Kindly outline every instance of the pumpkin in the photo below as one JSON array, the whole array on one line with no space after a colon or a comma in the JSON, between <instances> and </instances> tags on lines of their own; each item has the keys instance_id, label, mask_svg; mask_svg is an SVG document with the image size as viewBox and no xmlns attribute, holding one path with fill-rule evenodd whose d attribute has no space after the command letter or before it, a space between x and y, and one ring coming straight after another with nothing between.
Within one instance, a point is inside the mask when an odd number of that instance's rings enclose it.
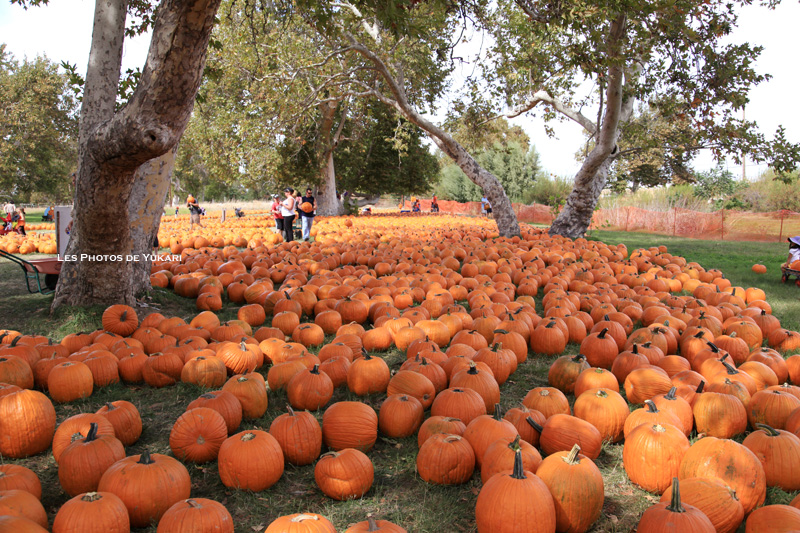
<instances>
[{"instance_id":1,"label":"pumpkin","mask_svg":"<svg viewBox=\"0 0 800 533\"><path fill-rule=\"evenodd\" d=\"M754 264L751 268L752 271L757 274L763 274L767 272L767 268L765 265L759 264Z\"/></svg>"},{"instance_id":2,"label":"pumpkin","mask_svg":"<svg viewBox=\"0 0 800 533\"><path fill-rule=\"evenodd\" d=\"M0 491L15 489L27 491L34 495L37 499L41 499L42 488L38 476L33 471L26 467L15 464L0 464Z\"/></svg>"},{"instance_id":3,"label":"pumpkin","mask_svg":"<svg viewBox=\"0 0 800 533\"><path fill-rule=\"evenodd\" d=\"M461 436L444 433L437 433L430 436L420 447L416 461L418 473L423 480L429 483L445 485L466 483L472 476L475 465L475 455L472 447L468 441Z\"/></svg>"},{"instance_id":4,"label":"pumpkin","mask_svg":"<svg viewBox=\"0 0 800 533\"><path fill-rule=\"evenodd\" d=\"M202 407L210 408L218 412L222 417L225 422L228 434L232 434L239 426L242 420L242 405L238 399L230 392L223 390L219 390L202 394L196 399L189 403L186 410Z\"/></svg>"},{"instance_id":5,"label":"pumpkin","mask_svg":"<svg viewBox=\"0 0 800 533\"><path fill-rule=\"evenodd\" d=\"M731 440L708 437L704 437L693 444L685 454L679 470L679 478L684 479L696 477L715 477L719 478L736 492L742 504L746 515L764 502L766 495L766 476L762 465L758 458L748 449L744 446Z\"/></svg>"},{"instance_id":6,"label":"pumpkin","mask_svg":"<svg viewBox=\"0 0 800 533\"><path fill-rule=\"evenodd\" d=\"M287 462L299 466L310 464L320 456L322 442L322 430L316 418L308 412L296 412L292 410L291 406L287 406L288 412L275 418L270 425L269 432L278 441Z\"/></svg>"},{"instance_id":7,"label":"pumpkin","mask_svg":"<svg viewBox=\"0 0 800 533\"><path fill-rule=\"evenodd\" d=\"M580 395L576 400L574 406L574 412L575 416L590 423L600 432L602 439L617 442L622 439L625 422L631 413L627 403L617 391L607 389L598 388L588 390Z\"/></svg>"},{"instance_id":8,"label":"pumpkin","mask_svg":"<svg viewBox=\"0 0 800 533\"><path fill-rule=\"evenodd\" d=\"M120 498L110 492L89 492L84 494L79 494L63 504L56 514L53 524L53 533L68 533L76 531L86 531L87 517L91 517L91 531L101 531L126 533L130 531L130 521L126 507Z\"/></svg>"},{"instance_id":9,"label":"pumpkin","mask_svg":"<svg viewBox=\"0 0 800 533\"><path fill-rule=\"evenodd\" d=\"M599 456L602 445L602 438L598 430L591 424L579 418L565 414L556 414L547 419L543 427L533 423L534 427L540 432L540 447L545 454L549 455L558 451L569 451L577 443L585 451L585 455L591 459L595 459Z\"/></svg>"},{"instance_id":10,"label":"pumpkin","mask_svg":"<svg viewBox=\"0 0 800 533\"><path fill-rule=\"evenodd\" d=\"M42 393L30 390L19 390L3 395L0 399L0 454L9 458L20 458L37 454L49 448L52 442L55 431L56 419L55 409L49 399Z\"/></svg>"},{"instance_id":11,"label":"pumpkin","mask_svg":"<svg viewBox=\"0 0 800 533\"><path fill-rule=\"evenodd\" d=\"M494 415L481 415L471 420L467 426L463 436L471 445L475 454L475 458L476 466L480 468L483 463L483 457L489 446L498 439L506 439L507 442L514 439L518 434L514 425L502 418L502 410L500 404L495 404Z\"/></svg>"},{"instance_id":12,"label":"pumpkin","mask_svg":"<svg viewBox=\"0 0 800 533\"><path fill-rule=\"evenodd\" d=\"M417 399L421 404L424 409L429 408L433 402L436 392L434 385L426 376L420 373L408 370L399 370L390 380L386 391L389 396L397 394L411 396Z\"/></svg>"},{"instance_id":13,"label":"pumpkin","mask_svg":"<svg viewBox=\"0 0 800 533\"><path fill-rule=\"evenodd\" d=\"M587 531L601 515L604 499L604 483L601 473L593 461L580 453L580 447L576 444L569 452L560 451L546 457L539 466L536 474L547 486L554 501L556 516L556 531L569 531L578 533Z\"/></svg>"},{"instance_id":14,"label":"pumpkin","mask_svg":"<svg viewBox=\"0 0 800 533\"><path fill-rule=\"evenodd\" d=\"M365 353L363 357L353 361L348 372L347 381L348 390L357 395L362 396L373 393L386 392L391 376L388 365L382 358L369 355Z\"/></svg>"},{"instance_id":15,"label":"pumpkin","mask_svg":"<svg viewBox=\"0 0 800 533\"><path fill-rule=\"evenodd\" d=\"M158 520L168 508L178 501L189 497L191 482L189 474L185 467L175 459L161 454L151 454L146 450L140 455L129 456L115 463L102 475L97 492L111 492L120 498L127 507L132 527L145 527L153 520Z\"/></svg>"},{"instance_id":16,"label":"pumpkin","mask_svg":"<svg viewBox=\"0 0 800 533\"><path fill-rule=\"evenodd\" d=\"M742 445L752 451L762 464L766 477L766 486L776 486L787 492L800 490L800 437L786 431L772 428L768 425L756 423L757 430L752 432L743 440Z\"/></svg>"},{"instance_id":17,"label":"pumpkin","mask_svg":"<svg viewBox=\"0 0 800 533\"><path fill-rule=\"evenodd\" d=\"M404 438L412 435L417 432L423 421L424 411L423 405L413 396L409 396L405 394L390 394L387 398L381 405L378 415L379 428L382 433L391 438Z\"/></svg>"},{"instance_id":18,"label":"pumpkin","mask_svg":"<svg viewBox=\"0 0 800 533\"><path fill-rule=\"evenodd\" d=\"M344 533L364 533L371 532L394 533L407 533L407 530L393 523L386 520L376 520L370 516L366 521L358 522L347 529Z\"/></svg>"},{"instance_id":19,"label":"pumpkin","mask_svg":"<svg viewBox=\"0 0 800 533\"><path fill-rule=\"evenodd\" d=\"M246 374L232 376L223 386L222 390L230 392L238 399L242 406L242 415L243 419L256 419L262 417L266 411L268 406L268 400L265 381L259 373L250 373Z\"/></svg>"},{"instance_id":20,"label":"pumpkin","mask_svg":"<svg viewBox=\"0 0 800 533\"><path fill-rule=\"evenodd\" d=\"M369 458L361 450L346 448L339 451L330 452L322 455L314 468L315 481L324 494L336 500L344 500L360 498L370 490L374 479L374 468Z\"/></svg>"},{"instance_id":21,"label":"pumpkin","mask_svg":"<svg viewBox=\"0 0 800 533\"><path fill-rule=\"evenodd\" d=\"M706 392L698 396L693 407L693 412L698 432L718 438L730 438L744 432L747 426L747 414L741 401L733 395L711 392Z\"/></svg>"},{"instance_id":22,"label":"pumpkin","mask_svg":"<svg viewBox=\"0 0 800 533\"><path fill-rule=\"evenodd\" d=\"M718 478L688 478L680 481L681 498L682 502L695 506L707 516L719 533L732 533L736 531L744 518L744 510L734 491ZM670 486L661 496L660 502L669 502L672 496L672 487Z\"/></svg>"},{"instance_id":23,"label":"pumpkin","mask_svg":"<svg viewBox=\"0 0 800 533\"><path fill-rule=\"evenodd\" d=\"M520 440L520 435L516 435L513 440L502 438L496 440L488 446L484 454L481 469L481 482L484 484L494 475L503 471L512 470L516 452L518 450L522 453L523 461L523 469L528 471L535 472L542 461L542 457L536 449L528 443Z\"/></svg>"},{"instance_id":24,"label":"pumpkin","mask_svg":"<svg viewBox=\"0 0 800 533\"><path fill-rule=\"evenodd\" d=\"M475 510L478 533L550 533L556 530L556 514L554 502L547 485L533 473L524 471L521 452L516 452L514 467L511 472L506 471L492 476L482 488L478 495Z\"/></svg>"},{"instance_id":25,"label":"pumpkin","mask_svg":"<svg viewBox=\"0 0 800 533\"><path fill-rule=\"evenodd\" d=\"M199 463L204 463L216 459L222 444L228 436L226 423L222 416L216 410L205 407L197 407L188 410L180 416L172 427L169 438L170 447L174 455L179 459Z\"/></svg>"},{"instance_id":26,"label":"pumpkin","mask_svg":"<svg viewBox=\"0 0 800 533\"><path fill-rule=\"evenodd\" d=\"M566 394L573 393L576 380L580 373L591 367L582 353L574 356L570 355L565 355L560 357L553 362L548 371L548 382L550 386L555 388Z\"/></svg>"},{"instance_id":27,"label":"pumpkin","mask_svg":"<svg viewBox=\"0 0 800 533\"><path fill-rule=\"evenodd\" d=\"M365 452L371 450L377 440L378 424L378 417L373 408L360 402L345 401L335 403L328 407L323 416L322 432L324 441L327 446L336 451L348 448L354 448Z\"/></svg>"},{"instance_id":28,"label":"pumpkin","mask_svg":"<svg viewBox=\"0 0 800 533\"><path fill-rule=\"evenodd\" d=\"M304 513L298 513L279 517L269 524L264 533L336 533L336 529L328 519L320 515Z\"/></svg>"},{"instance_id":29,"label":"pumpkin","mask_svg":"<svg viewBox=\"0 0 800 533\"><path fill-rule=\"evenodd\" d=\"M56 365L51 369L48 375L48 391L53 400L60 403L65 403L88 397L92 394L94 386L94 381L90 368L82 362L76 361L68 361Z\"/></svg>"},{"instance_id":30,"label":"pumpkin","mask_svg":"<svg viewBox=\"0 0 800 533\"><path fill-rule=\"evenodd\" d=\"M135 309L127 305L117 304L108 307L103 313L101 319L102 325L104 330L124 337L130 336L139 326L138 318Z\"/></svg>"},{"instance_id":31,"label":"pumpkin","mask_svg":"<svg viewBox=\"0 0 800 533\"><path fill-rule=\"evenodd\" d=\"M319 365L314 365L313 369L305 369L295 374L289 381L286 388L289 401L294 408L300 410L309 410L314 411L326 405L330 400L333 394L334 387L331 378L323 372L319 372Z\"/></svg>"},{"instance_id":32,"label":"pumpkin","mask_svg":"<svg viewBox=\"0 0 800 533\"><path fill-rule=\"evenodd\" d=\"M214 388L222 386L225 382L227 378L227 370L224 361L217 357L213 356L198 356L187 360L181 371L180 380L185 383L189 383L206 388Z\"/></svg>"},{"instance_id":33,"label":"pumpkin","mask_svg":"<svg viewBox=\"0 0 800 533\"><path fill-rule=\"evenodd\" d=\"M764 424L779 429L784 429L786 425L787 420L792 412L800 408L800 399L788 393L775 390L761 390L752 395L751 399L747 408L747 417L750 424L754 428L759 424Z\"/></svg>"},{"instance_id":34,"label":"pumpkin","mask_svg":"<svg viewBox=\"0 0 800 533\"><path fill-rule=\"evenodd\" d=\"M782 505L768 505L755 510L751 513L746 522L745 533L775 533L797 531L800 527L800 511L792 506Z\"/></svg>"},{"instance_id":35,"label":"pumpkin","mask_svg":"<svg viewBox=\"0 0 800 533\"><path fill-rule=\"evenodd\" d=\"M0 491L0 516L9 515L25 518L45 528L48 526L48 520L46 512L41 502L33 495L27 491L12 489L10 490Z\"/></svg>"},{"instance_id":36,"label":"pumpkin","mask_svg":"<svg viewBox=\"0 0 800 533\"><path fill-rule=\"evenodd\" d=\"M670 531L690 531L694 533L713 533L717 530L705 514L696 507L681 502L680 489L678 478L674 478L672 483L671 498L669 503L665 502L655 504L647 509L642 516L637 527L637 533L658 533Z\"/></svg>"},{"instance_id":37,"label":"pumpkin","mask_svg":"<svg viewBox=\"0 0 800 533\"><path fill-rule=\"evenodd\" d=\"M249 490L257 492L264 490L275 484L284 473L284 456L280 443L269 433L258 430L250 430L241 432L226 439L220 447L218 458L218 468L221 481L227 487Z\"/></svg>"},{"instance_id":38,"label":"pumpkin","mask_svg":"<svg viewBox=\"0 0 800 533\"><path fill-rule=\"evenodd\" d=\"M569 402L564 394L560 390L550 387L536 387L528 392L522 402L528 408L538 411L548 418L556 414L570 414L570 409Z\"/></svg>"},{"instance_id":39,"label":"pumpkin","mask_svg":"<svg viewBox=\"0 0 800 533\"><path fill-rule=\"evenodd\" d=\"M474 361L470 361L469 368L455 372L451 377L450 384L450 388L470 388L477 392L483 399L486 408L486 412L490 412L493 408L500 400L500 394L499 387L490 370L480 370Z\"/></svg>"},{"instance_id":40,"label":"pumpkin","mask_svg":"<svg viewBox=\"0 0 800 533\"><path fill-rule=\"evenodd\" d=\"M461 436L465 432L466 426L460 419L438 415L434 415L425 420L421 425L418 431L418 446L421 448L425 441L434 435L439 434L448 434Z\"/></svg>"},{"instance_id":41,"label":"pumpkin","mask_svg":"<svg viewBox=\"0 0 800 533\"><path fill-rule=\"evenodd\" d=\"M138 410L133 403L123 400L119 400L112 402L108 402L95 413L105 416L111 424L114 429L114 434L124 446L129 446L138 441L142 431L142 421Z\"/></svg>"},{"instance_id":42,"label":"pumpkin","mask_svg":"<svg viewBox=\"0 0 800 533\"><path fill-rule=\"evenodd\" d=\"M673 477L677 474L683 457L690 446L688 439L679 428L670 425L650 424L641 424L634 429L626 436L623 451L623 465L628 476L631 481L645 490L662 494L670 484Z\"/></svg>"},{"instance_id":43,"label":"pumpkin","mask_svg":"<svg viewBox=\"0 0 800 533\"><path fill-rule=\"evenodd\" d=\"M216 501L204 498L194 498L180 501L172 505L164 514L159 521L157 531L161 533L234 533L233 517L223 505Z\"/></svg>"},{"instance_id":44,"label":"pumpkin","mask_svg":"<svg viewBox=\"0 0 800 533\"><path fill-rule=\"evenodd\" d=\"M81 493L95 491L103 474L111 465L125 457L125 451L122 443L112 435L97 435L98 427L97 423L92 422L89 431L84 439L73 441L61 454L58 464L58 474L60 483L65 492L73 497Z\"/></svg>"}]
</instances>

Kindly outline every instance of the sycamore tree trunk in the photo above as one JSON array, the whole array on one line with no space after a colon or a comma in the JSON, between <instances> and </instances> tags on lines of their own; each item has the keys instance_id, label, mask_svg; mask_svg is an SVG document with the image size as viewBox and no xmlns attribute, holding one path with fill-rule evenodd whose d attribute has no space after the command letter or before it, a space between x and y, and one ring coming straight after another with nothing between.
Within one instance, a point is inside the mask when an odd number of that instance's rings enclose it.
<instances>
[{"instance_id":1,"label":"sycamore tree trunk","mask_svg":"<svg viewBox=\"0 0 800 533\"><path fill-rule=\"evenodd\" d=\"M403 71L401 66L393 64L394 74L379 56L349 35L350 47L371 62L389 88L393 99L376 90L371 93L384 103L393 107L402 116L425 131L437 146L457 164L470 180L480 187L492 206L493 214L500 236L509 237L520 235L520 227L510 201L502 185L494 175L485 169L448 133L423 117L409 101L405 92Z\"/></svg>"},{"instance_id":2,"label":"sycamore tree trunk","mask_svg":"<svg viewBox=\"0 0 800 533\"><path fill-rule=\"evenodd\" d=\"M583 237L590 224L597 202L606 182L610 166L617 151L617 144L620 134L620 121L628 118L632 110L633 98L623 98L623 85L625 74L622 65L615 65L608 68L605 99L606 105L593 150L589 153L575 177L573 189L567 199L564 208L553 222L549 231L550 235L559 235L571 238ZM608 43L609 55L613 57L617 55L624 32L625 16L621 15L610 24Z\"/></svg>"},{"instance_id":3,"label":"sycamore tree trunk","mask_svg":"<svg viewBox=\"0 0 800 533\"><path fill-rule=\"evenodd\" d=\"M136 291L143 285L136 280L132 251L140 249L147 233L152 234L152 213L148 213L136 223L140 229L131 230L137 217L130 214L152 210L160 214L169 177L162 172L142 172L151 179L168 181L133 199L147 203L140 210L130 206L138 169L143 164L172 150L187 126L202 76L208 43L220 0L165 0L158 6L148 58L136 89L127 105L119 111L114 110L119 77L127 4L126 0L97 0L92 41L81 113L77 188L75 196L73 232L57 287L52 309L65 305L108 305L116 303L134 304ZM160 197L160 202L146 199L151 194Z\"/></svg>"},{"instance_id":4,"label":"sycamore tree trunk","mask_svg":"<svg viewBox=\"0 0 800 533\"><path fill-rule=\"evenodd\" d=\"M334 161L334 151L345 120L344 112L336 132L333 132L336 111L339 104L339 101L326 101L319 105L322 116L320 128L320 142L324 148L322 158L323 163L320 170L321 178L321 193L317 198L317 214L325 216L338 216L344 214L343 202L337 198L337 188Z\"/></svg>"}]
</instances>

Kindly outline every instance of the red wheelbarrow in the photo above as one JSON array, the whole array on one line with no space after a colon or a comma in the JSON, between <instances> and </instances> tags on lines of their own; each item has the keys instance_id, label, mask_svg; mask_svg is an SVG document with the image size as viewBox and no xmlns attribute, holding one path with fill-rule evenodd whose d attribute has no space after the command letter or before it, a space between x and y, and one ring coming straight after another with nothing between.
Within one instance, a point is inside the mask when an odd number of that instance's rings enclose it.
<instances>
[{"instance_id":1,"label":"red wheelbarrow","mask_svg":"<svg viewBox=\"0 0 800 533\"><path fill-rule=\"evenodd\" d=\"M30 293L38 292L42 294L50 294L55 290L62 265L62 261L56 257L51 257L27 260L15 255L0 249L0 256L20 265L24 273L27 288ZM40 275L44 276L43 280Z\"/></svg>"}]
</instances>

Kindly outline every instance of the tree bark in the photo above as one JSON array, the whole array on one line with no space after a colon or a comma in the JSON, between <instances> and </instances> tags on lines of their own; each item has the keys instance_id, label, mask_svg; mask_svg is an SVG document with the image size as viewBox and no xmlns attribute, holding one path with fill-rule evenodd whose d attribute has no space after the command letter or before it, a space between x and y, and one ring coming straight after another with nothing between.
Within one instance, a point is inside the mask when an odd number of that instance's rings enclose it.
<instances>
[{"instance_id":1,"label":"tree bark","mask_svg":"<svg viewBox=\"0 0 800 533\"><path fill-rule=\"evenodd\" d=\"M98 0L85 88L79 137L79 154L77 188L74 207L73 233L66 253L77 258L63 264L52 309L65 305L108 305L116 303L134 304L137 285L134 279L134 262L127 257L142 244L134 243L129 205L138 167L172 150L187 126L202 76L208 43L220 0L164 0L158 8L148 57L137 88L126 106L115 114L114 107L118 83L125 21L126 0ZM161 213L164 203L151 202L149 208ZM147 232L143 224L139 240Z\"/></svg>"},{"instance_id":2,"label":"tree bark","mask_svg":"<svg viewBox=\"0 0 800 533\"><path fill-rule=\"evenodd\" d=\"M149 291L151 287L150 278L151 256L153 252L152 244L157 235L165 203L165 197L168 193L178 145L160 157L151 160L140 166L137 171L129 202L129 215L131 223L131 254L139 260L133 262L132 282L134 294Z\"/></svg>"},{"instance_id":3,"label":"tree bark","mask_svg":"<svg viewBox=\"0 0 800 533\"><path fill-rule=\"evenodd\" d=\"M321 143L324 148L322 158L323 164L320 170L321 178L321 193L317 198L317 214L324 216L338 216L344 214L343 202L337 198L337 191L336 178L333 153L344 122L343 116L337 132L333 133L336 112L339 102L327 101L319 105L322 116L320 128L320 135Z\"/></svg>"},{"instance_id":4,"label":"tree bark","mask_svg":"<svg viewBox=\"0 0 800 533\"><path fill-rule=\"evenodd\" d=\"M561 212L550 227L549 234L575 238L582 237L590 225L594 209L606 182L613 155L617 150L617 143L620 133L619 125L623 114L629 114L632 108L632 98L626 98L623 102L623 85L625 74L622 65L615 65L608 68L605 99L606 103L605 111L599 129L595 146L585 159L574 180L574 186ZM625 15L620 15L609 25L608 52L610 57L617 57L625 27Z\"/></svg>"},{"instance_id":5,"label":"tree bark","mask_svg":"<svg viewBox=\"0 0 800 533\"><path fill-rule=\"evenodd\" d=\"M485 169L448 133L423 117L408 100L403 83L402 69L396 65L397 75L393 75L383 60L365 46L350 36L351 48L370 61L386 83L394 98L389 98L376 89L372 94L384 103L393 107L405 118L425 131L435 144L458 165L468 178L481 188L492 206L494 218L500 235L504 237L520 236L520 228L516 215L502 185L494 175Z\"/></svg>"}]
</instances>

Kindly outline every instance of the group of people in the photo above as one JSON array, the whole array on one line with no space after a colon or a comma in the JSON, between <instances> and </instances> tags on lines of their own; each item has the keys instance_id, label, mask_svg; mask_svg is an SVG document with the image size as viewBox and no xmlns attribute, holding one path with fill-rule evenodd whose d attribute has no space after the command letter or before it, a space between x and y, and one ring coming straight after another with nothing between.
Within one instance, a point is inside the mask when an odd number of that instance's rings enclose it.
<instances>
[{"instance_id":1,"label":"group of people","mask_svg":"<svg viewBox=\"0 0 800 533\"><path fill-rule=\"evenodd\" d=\"M273 202L271 208L271 212L276 224L276 230L283 233L285 242L290 242L294 240L294 222L298 217L301 221L302 239L309 242L310 234L313 223L317 206L311 187L307 188L305 196L300 197L299 192L288 186L283 192L284 196L282 201L277 193L272 195Z\"/></svg>"},{"instance_id":2,"label":"group of people","mask_svg":"<svg viewBox=\"0 0 800 533\"><path fill-rule=\"evenodd\" d=\"M26 235L25 224L26 226L26 215L24 207L17 208L12 202L8 202L3 206L4 218L2 218L4 232L9 232L14 231L23 235Z\"/></svg>"}]
</instances>

